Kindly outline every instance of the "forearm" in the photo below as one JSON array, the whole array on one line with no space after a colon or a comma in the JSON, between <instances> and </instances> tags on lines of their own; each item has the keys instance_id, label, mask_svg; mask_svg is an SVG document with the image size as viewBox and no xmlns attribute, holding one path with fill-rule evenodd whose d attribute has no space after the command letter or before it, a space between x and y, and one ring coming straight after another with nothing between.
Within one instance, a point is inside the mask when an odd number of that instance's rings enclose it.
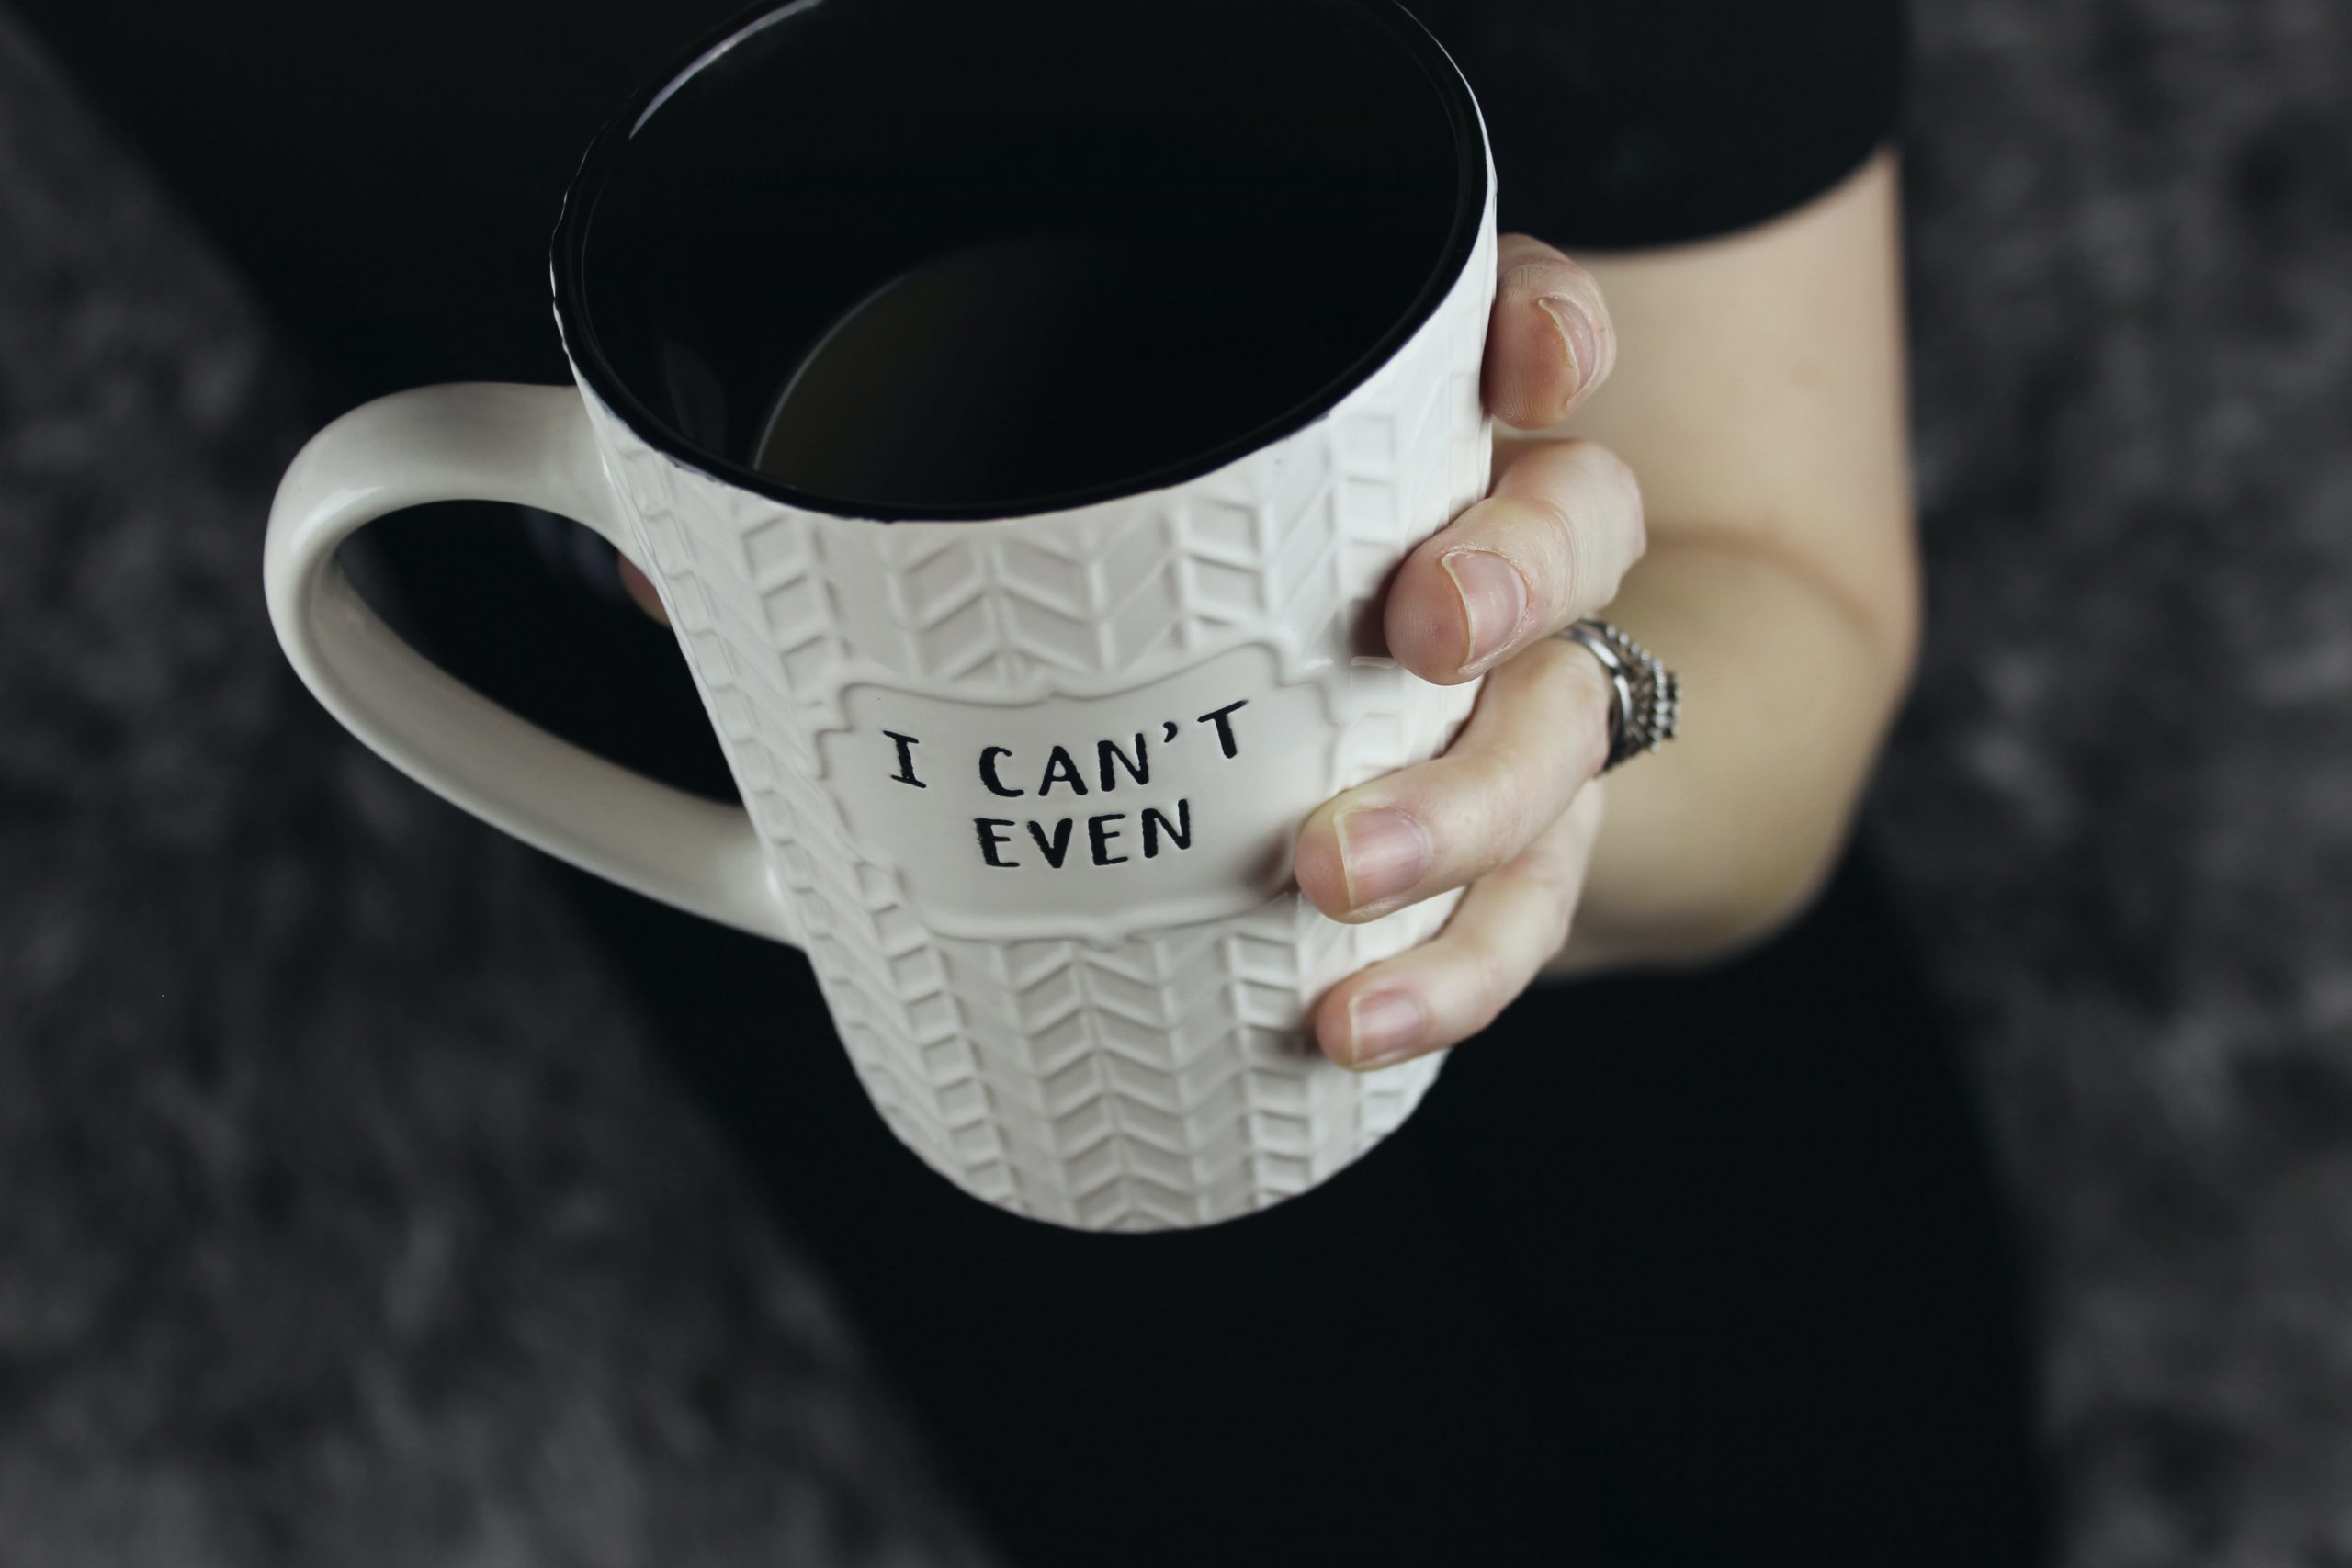
<instances>
[{"instance_id":1,"label":"forearm","mask_svg":"<svg viewBox=\"0 0 2352 1568\"><path fill-rule=\"evenodd\" d=\"M1629 964L1700 962L1767 935L1804 906L1834 863L1910 672L1914 616L1869 614L1795 562L1778 557L1749 534L1653 522L1650 551L1607 614L1674 666L1686 683L1682 738L1610 776L1606 814L1568 948L1551 968L1557 975Z\"/></svg>"},{"instance_id":2,"label":"forearm","mask_svg":"<svg viewBox=\"0 0 2352 1568\"><path fill-rule=\"evenodd\" d=\"M1918 627L1919 581L1907 452L1895 160L1884 152L1809 207L1760 229L1677 250L1583 257L1607 293L1622 342L1616 374L1563 426L1534 436L1582 435L1608 444L1640 477L1649 521L1649 550L1606 613L1683 676L1686 693L1680 739L1609 775L1607 808L1573 937L1555 970L1702 960L1765 935L1802 908L1834 863L1910 671ZM1521 453L1510 437L1497 457L1506 464Z\"/></svg>"}]
</instances>

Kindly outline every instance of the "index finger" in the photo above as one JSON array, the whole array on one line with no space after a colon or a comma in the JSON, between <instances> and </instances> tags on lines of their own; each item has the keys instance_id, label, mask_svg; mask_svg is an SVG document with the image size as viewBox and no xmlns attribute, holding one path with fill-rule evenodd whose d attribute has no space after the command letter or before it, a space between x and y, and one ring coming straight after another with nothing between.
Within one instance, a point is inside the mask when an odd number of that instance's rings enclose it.
<instances>
[{"instance_id":1,"label":"index finger","mask_svg":"<svg viewBox=\"0 0 2352 1568\"><path fill-rule=\"evenodd\" d=\"M1506 424L1525 431L1555 425L1608 377L1616 356L1616 335L1598 283L1588 271L1557 250L1524 234L1505 234L1498 239L1498 286L1483 361L1482 396L1488 412Z\"/></svg>"}]
</instances>

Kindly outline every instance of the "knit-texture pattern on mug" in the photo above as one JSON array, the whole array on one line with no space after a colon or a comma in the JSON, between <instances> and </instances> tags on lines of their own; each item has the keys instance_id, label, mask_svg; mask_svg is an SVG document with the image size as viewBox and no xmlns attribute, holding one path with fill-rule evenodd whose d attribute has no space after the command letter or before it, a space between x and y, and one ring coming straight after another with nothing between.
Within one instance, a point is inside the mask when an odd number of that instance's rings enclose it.
<instances>
[{"instance_id":1,"label":"knit-texture pattern on mug","mask_svg":"<svg viewBox=\"0 0 2352 1568\"><path fill-rule=\"evenodd\" d=\"M1334 981L1433 935L1453 902L1439 898L1363 925L1334 923L1292 891L1235 917L1096 938L986 941L942 934L909 901L899 873L859 851L822 770L815 738L842 726L841 692L865 676L955 700L1000 701L1059 677L1098 689L1143 684L1253 643L1344 670L1351 695L1328 783L1332 793L1441 751L1461 726L1476 688L1430 686L1391 663L1354 659L1389 572L1413 546L1485 492L1492 451L1477 377L1495 284L1492 184L1477 249L1434 315L1325 418L1201 478L1125 499L1006 522L876 524L804 511L721 482L649 446L592 393L587 400L641 560L657 582L857 1071L888 1125L931 1166L981 1199L1037 1219L1098 1231L1212 1224L1300 1193L1353 1161L1408 1116L1439 1069L1435 1057L1363 1076L1329 1064L1306 1032L1309 1008Z\"/></svg>"}]
</instances>

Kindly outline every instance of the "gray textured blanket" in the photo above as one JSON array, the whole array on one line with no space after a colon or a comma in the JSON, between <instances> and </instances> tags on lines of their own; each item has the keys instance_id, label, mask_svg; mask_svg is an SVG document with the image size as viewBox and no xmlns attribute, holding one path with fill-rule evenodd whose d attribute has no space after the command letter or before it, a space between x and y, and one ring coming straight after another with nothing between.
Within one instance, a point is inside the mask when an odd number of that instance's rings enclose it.
<instances>
[{"instance_id":1,"label":"gray textured blanket","mask_svg":"<svg viewBox=\"0 0 2352 1568\"><path fill-rule=\"evenodd\" d=\"M2089 1568L2276 1568L2352 1562L2352 8L2336 0L2133 0L2064 6L1973 0L1914 6L1920 34L1912 238L1917 389L1934 624L1918 699L1893 752L1871 829L1907 876L1907 903L1967 1033L2041 1269L2049 1441L2069 1500L2068 1558Z\"/></svg>"},{"instance_id":2,"label":"gray textured blanket","mask_svg":"<svg viewBox=\"0 0 2352 1568\"><path fill-rule=\"evenodd\" d=\"M17 35L0 19L0 1565L15 1568L715 1563L853 1568L983 1560L817 1281L641 1045L639 1030L566 923L533 855L434 802L345 739L293 681L269 637L255 567L270 491L302 431L259 319Z\"/></svg>"},{"instance_id":3,"label":"gray textured blanket","mask_svg":"<svg viewBox=\"0 0 2352 1568\"><path fill-rule=\"evenodd\" d=\"M642 1046L523 852L430 802L343 739L284 672L264 629L254 570L261 509L298 430L288 382L251 310L15 37L0 30L0 1564L961 1563L981 1555L821 1289ZM2049 1366L2046 1433L2081 1568L2278 1568L2352 1562L2352 12L2338 0L1974 0L1922 6L1912 161L1917 380L1935 617L1918 700L1896 743L1868 829L1900 873L1921 943L1961 1016L2034 1259Z\"/></svg>"}]
</instances>

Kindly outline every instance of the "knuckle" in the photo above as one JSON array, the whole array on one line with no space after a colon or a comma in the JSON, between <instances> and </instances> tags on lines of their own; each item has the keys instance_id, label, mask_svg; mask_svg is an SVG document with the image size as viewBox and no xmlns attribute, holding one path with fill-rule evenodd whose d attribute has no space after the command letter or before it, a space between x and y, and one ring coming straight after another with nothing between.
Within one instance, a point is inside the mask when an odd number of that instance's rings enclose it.
<instances>
[{"instance_id":1,"label":"knuckle","mask_svg":"<svg viewBox=\"0 0 2352 1568\"><path fill-rule=\"evenodd\" d=\"M1597 463L1602 470L1615 480L1631 509L1638 513L1641 506L1641 490L1637 472L1633 466L1612 448L1599 442L1588 440L1582 443L1590 461Z\"/></svg>"},{"instance_id":2,"label":"knuckle","mask_svg":"<svg viewBox=\"0 0 2352 1568\"><path fill-rule=\"evenodd\" d=\"M1639 483L1630 466L1610 449L1586 439L1553 443L1548 450L1527 455L1509 470L1508 489L1499 489L1493 500L1515 503L1484 514L1487 526L1512 536L1515 552L1530 568L1531 590L1545 604L1555 625L1613 599L1626 570L1646 549L1646 530Z\"/></svg>"},{"instance_id":3,"label":"knuckle","mask_svg":"<svg viewBox=\"0 0 2352 1568\"><path fill-rule=\"evenodd\" d=\"M1518 531L1529 538L1521 553L1532 566L1531 592L1543 604L1548 616L1555 617L1565 606L1575 604L1586 571L1578 545L1579 526L1555 485L1543 485L1514 493L1510 499L1519 503Z\"/></svg>"},{"instance_id":4,"label":"knuckle","mask_svg":"<svg viewBox=\"0 0 2352 1568\"><path fill-rule=\"evenodd\" d=\"M1476 1033L1490 1025L1523 987L1525 977L1518 974L1516 965L1491 942L1472 943L1465 956L1469 976L1469 1000L1462 1033Z\"/></svg>"},{"instance_id":5,"label":"knuckle","mask_svg":"<svg viewBox=\"0 0 2352 1568\"><path fill-rule=\"evenodd\" d=\"M1630 491L1637 488L1634 472L1630 465L1608 445L1588 437L1577 437L1564 443L1577 463L1585 469L1589 477L1609 488Z\"/></svg>"},{"instance_id":6,"label":"knuckle","mask_svg":"<svg viewBox=\"0 0 2352 1568\"><path fill-rule=\"evenodd\" d=\"M1548 951L1555 951L1565 944L1580 896L1580 879L1561 857L1550 854L1533 856L1529 868L1529 877L1542 901L1545 916L1544 928L1553 937Z\"/></svg>"},{"instance_id":7,"label":"knuckle","mask_svg":"<svg viewBox=\"0 0 2352 1568\"><path fill-rule=\"evenodd\" d=\"M1503 262L1498 281L1498 290L1508 296L1531 299L1543 295L1570 292L1599 305L1599 288L1590 272L1564 253L1541 241L1522 236L1518 243L1498 246Z\"/></svg>"},{"instance_id":8,"label":"knuckle","mask_svg":"<svg viewBox=\"0 0 2352 1568\"><path fill-rule=\"evenodd\" d=\"M1532 299L1545 292L1555 265L1542 255L1525 255L1505 267L1498 279L1498 292L1506 300L1516 302Z\"/></svg>"},{"instance_id":9,"label":"knuckle","mask_svg":"<svg viewBox=\"0 0 2352 1568\"><path fill-rule=\"evenodd\" d=\"M1588 558L1587 586L1595 593L1594 605L1612 598L1624 573L1646 550L1646 523L1639 481L1631 466L1611 449L1592 441L1578 442L1571 458L1577 470L1577 489L1591 500L1577 541L1581 554Z\"/></svg>"},{"instance_id":10,"label":"knuckle","mask_svg":"<svg viewBox=\"0 0 2352 1568\"><path fill-rule=\"evenodd\" d=\"M1431 835L1440 868L1431 885L1460 887L1507 873L1560 817L1565 791L1558 781L1534 778L1530 774L1485 773L1479 779L1464 778L1458 810L1450 814L1444 827Z\"/></svg>"},{"instance_id":11,"label":"knuckle","mask_svg":"<svg viewBox=\"0 0 2352 1568\"><path fill-rule=\"evenodd\" d=\"M1566 761L1557 726L1535 710L1529 710L1529 722L1522 722L1499 743L1503 758L1503 781L1518 811L1510 826L1515 851L1550 826L1570 801L1562 784L1562 767Z\"/></svg>"},{"instance_id":12,"label":"knuckle","mask_svg":"<svg viewBox=\"0 0 2352 1568\"><path fill-rule=\"evenodd\" d=\"M1500 232L1498 237L1498 262L1506 268L1530 255L1557 254L1556 248L1539 237L1524 231L1512 230Z\"/></svg>"},{"instance_id":13,"label":"knuckle","mask_svg":"<svg viewBox=\"0 0 2352 1568\"><path fill-rule=\"evenodd\" d=\"M1536 661L1530 670L1531 678L1540 683L1540 716L1532 721L1550 747L1546 775L1556 782L1564 777L1577 787L1597 770L1606 750L1608 713L1615 692L1603 668L1587 649L1570 639L1553 636L1521 657ZM1555 788L1555 804L1564 810L1569 801Z\"/></svg>"},{"instance_id":14,"label":"knuckle","mask_svg":"<svg viewBox=\"0 0 2352 1568\"><path fill-rule=\"evenodd\" d=\"M1534 907L1535 927L1547 934L1543 950L1547 955L1565 944L1581 891L1581 878L1575 865L1563 853L1538 846L1502 874L1515 889L1522 892Z\"/></svg>"},{"instance_id":15,"label":"knuckle","mask_svg":"<svg viewBox=\"0 0 2352 1568\"><path fill-rule=\"evenodd\" d=\"M1465 740L1435 767L1444 770L1449 807L1474 828L1490 865L1520 851L1566 810L1577 791L1597 767L1606 744L1606 710L1612 693L1596 660L1582 647L1557 637L1544 637L1492 672Z\"/></svg>"},{"instance_id":16,"label":"knuckle","mask_svg":"<svg viewBox=\"0 0 2352 1568\"><path fill-rule=\"evenodd\" d=\"M1452 809L1444 813L1444 827L1433 835L1445 867L1444 881L1454 886L1477 879L1506 860L1515 820L1522 809L1515 784L1498 758L1485 756L1470 761L1449 780Z\"/></svg>"},{"instance_id":17,"label":"knuckle","mask_svg":"<svg viewBox=\"0 0 2352 1568\"><path fill-rule=\"evenodd\" d=\"M1558 757L1550 745L1522 742L1510 747L1505 774L1510 807L1499 825L1492 847L1494 862L1498 863L1521 851L1555 816L1560 804L1557 776Z\"/></svg>"},{"instance_id":18,"label":"knuckle","mask_svg":"<svg viewBox=\"0 0 2352 1568\"><path fill-rule=\"evenodd\" d=\"M1626 533L1626 559L1629 564L1645 553L1647 541L1645 504L1638 474L1634 468L1613 450L1598 444L1589 444L1590 460L1597 464L1614 494L1616 507Z\"/></svg>"}]
</instances>

